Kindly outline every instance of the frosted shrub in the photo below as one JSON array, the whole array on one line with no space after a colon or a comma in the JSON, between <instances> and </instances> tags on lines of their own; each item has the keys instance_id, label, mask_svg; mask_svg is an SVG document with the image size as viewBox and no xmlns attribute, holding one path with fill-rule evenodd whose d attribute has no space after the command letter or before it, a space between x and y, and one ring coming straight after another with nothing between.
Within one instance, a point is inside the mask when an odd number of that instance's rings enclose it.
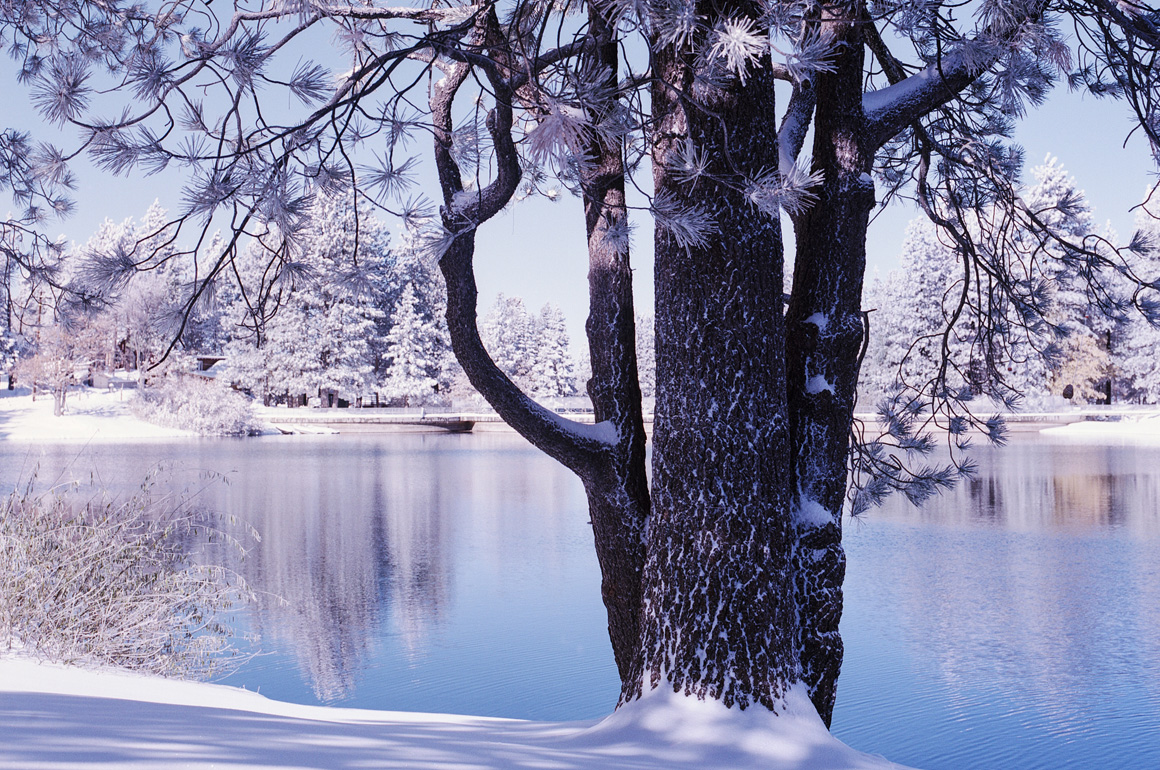
<instances>
[{"instance_id":1,"label":"frosted shrub","mask_svg":"<svg viewBox=\"0 0 1160 770\"><path fill-rule=\"evenodd\" d=\"M85 499L80 490L39 494L14 492L0 502L0 654L14 650L37 658L69 664L110 665L161 675L200 679L212 676L240 657L231 643L231 633L221 619L226 610L253 597L241 576L224 568L197 563L192 549L199 543L221 539L241 550L239 541L208 527L178 499L154 499L146 488L125 503L94 494Z\"/></svg>"},{"instance_id":2,"label":"frosted shrub","mask_svg":"<svg viewBox=\"0 0 1160 770\"><path fill-rule=\"evenodd\" d=\"M254 415L250 398L217 382L197 377L166 378L161 386L140 391L132 406L134 414L141 419L163 426L190 430L202 435L252 435L260 432L260 427Z\"/></svg>"}]
</instances>

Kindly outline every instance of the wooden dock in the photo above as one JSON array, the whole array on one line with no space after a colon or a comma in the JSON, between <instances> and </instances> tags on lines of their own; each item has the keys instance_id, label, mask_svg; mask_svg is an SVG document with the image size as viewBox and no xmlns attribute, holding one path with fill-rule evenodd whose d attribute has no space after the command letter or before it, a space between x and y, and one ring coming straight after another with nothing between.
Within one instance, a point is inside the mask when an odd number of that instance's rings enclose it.
<instances>
[{"instance_id":1,"label":"wooden dock","mask_svg":"<svg viewBox=\"0 0 1160 770\"><path fill-rule=\"evenodd\" d=\"M303 433L356 433L389 432L396 430L427 430L458 433L471 432L478 422L498 421L498 415L474 415L435 413L430 414L382 413L375 410L321 409L301 408L293 410L263 410L260 416L266 423L286 434Z\"/></svg>"}]
</instances>

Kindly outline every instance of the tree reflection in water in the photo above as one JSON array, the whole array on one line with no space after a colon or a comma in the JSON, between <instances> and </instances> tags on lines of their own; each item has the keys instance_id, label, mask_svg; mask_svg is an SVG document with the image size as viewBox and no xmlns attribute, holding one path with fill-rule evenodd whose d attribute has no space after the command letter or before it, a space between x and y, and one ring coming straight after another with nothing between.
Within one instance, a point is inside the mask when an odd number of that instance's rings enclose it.
<instances>
[{"instance_id":1,"label":"tree reflection in water","mask_svg":"<svg viewBox=\"0 0 1160 770\"><path fill-rule=\"evenodd\" d=\"M553 559L569 527L563 519L584 507L565 471L545 470L543 461L510 435L484 435L464 437L403 435L359 441L354 437L318 442L284 446L284 473L271 474L264 463L252 470L243 463L216 503L224 510L243 512L264 538L240 569L262 597L252 614L253 630L264 638L263 647L291 651L319 701L332 702L349 696L386 636L412 663L426 654L431 631L444 622L455 580L492 581L553 569ZM448 444L461 438L471 445Z\"/></svg>"},{"instance_id":2,"label":"tree reflection in water","mask_svg":"<svg viewBox=\"0 0 1160 770\"><path fill-rule=\"evenodd\" d=\"M919 520L941 523L993 523L1018 532L1054 528L1123 528L1147 537L1160 534L1160 448L1071 444L1016 435L1010 448L976 447L971 457L978 462L979 472L954 490L934 497L919 509L910 505L901 497L891 499L883 509L868 514L869 519L881 518Z\"/></svg>"},{"instance_id":3,"label":"tree reflection in water","mask_svg":"<svg viewBox=\"0 0 1160 770\"><path fill-rule=\"evenodd\" d=\"M859 630L844 671L834 723L837 735L864 750L880 752L904 764L926 767L1160 767L1160 732L1160 570L1160 447L1070 445L1016 437L1011 447L978 449L978 476L919 508L897 498L846 529L849 561L846 627ZM871 710L878 715L871 728L858 718Z\"/></svg>"}]
</instances>

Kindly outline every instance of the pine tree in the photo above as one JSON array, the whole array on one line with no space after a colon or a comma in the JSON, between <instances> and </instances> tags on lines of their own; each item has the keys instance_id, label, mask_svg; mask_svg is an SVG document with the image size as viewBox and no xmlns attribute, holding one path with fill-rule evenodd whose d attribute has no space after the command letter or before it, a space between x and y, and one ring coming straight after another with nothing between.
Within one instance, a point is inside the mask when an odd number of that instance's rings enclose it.
<instances>
[{"instance_id":1,"label":"pine tree","mask_svg":"<svg viewBox=\"0 0 1160 770\"><path fill-rule=\"evenodd\" d=\"M397 306L403 290L409 286L415 295L416 311L420 316L425 329L431 332L431 346L429 355L432 361L432 375L437 381L437 391L441 398L449 397L455 381L463 381L468 392L472 392L452 351L446 321L446 293L442 278L425 257L412 232L408 230L404 234L401 246L393 264L392 285L389 302L391 307ZM389 361L389 350L385 350L384 367ZM387 319L389 332L390 315Z\"/></svg>"},{"instance_id":2,"label":"pine tree","mask_svg":"<svg viewBox=\"0 0 1160 770\"><path fill-rule=\"evenodd\" d=\"M911 222L906 231L900 263L900 275L904 278L896 285L903 290L898 298L889 341L888 360L898 362L900 377L905 384L921 392L928 389L927 383L935 377L943 357L943 332L949 322L948 305L953 299L950 295L953 288L955 260L955 253L941 242L937 228L927 220L919 219Z\"/></svg>"},{"instance_id":3,"label":"pine tree","mask_svg":"<svg viewBox=\"0 0 1160 770\"><path fill-rule=\"evenodd\" d=\"M533 394L538 397L551 398L572 396L576 394L575 385L575 376L565 318L561 310L556 306L549 303L541 309L537 329L536 356L532 368Z\"/></svg>"},{"instance_id":4,"label":"pine tree","mask_svg":"<svg viewBox=\"0 0 1160 770\"><path fill-rule=\"evenodd\" d=\"M318 201L302 230L299 260L292 262L280 258L259 239L252 241L238 262L244 286L229 311L233 331L227 347L229 376L256 394L280 396L284 394L309 396L325 391L335 391L350 397L369 392L375 384L375 351L381 347L382 320L385 316L382 280L363 281L355 260L378 276L389 274L391 258L387 245L390 239L383 224L368 214L357 219L345 199Z\"/></svg>"},{"instance_id":5,"label":"pine tree","mask_svg":"<svg viewBox=\"0 0 1160 770\"><path fill-rule=\"evenodd\" d=\"M1077 268L1076 257L1058 242L1045 241L1035 244L1044 263L1044 274L1049 283L1050 308L1044 316L1052 330L1039 335L1045 349L1052 341L1050 334L1058 339L1059 354L1047 362L1047 376L1052 394L1059 395L1071 384L1076 398L1091 401L1106 399L1110 373L1110 338L1116 322L1111 308L1101 305ZM1052 231L1077 242L1083 242L1094 230L1090 206L1077 182L1054 157L1048 156L1043 163L1030 171L1036 183L1027 190L1023 197L1029 211ZM1033 237L1024 233L1025 240Z\"/></svg>"},{"instance_id":6,"label":"pine tree","mask_svg":"<svg viewBox=\"0 0 1160 770\"><path fill-rule=\"evenodd\" d=\"M899 383L919 393L937 382L1008 403L1038 404L1070 383L1081 399L1102 399L1109 372L1109 344L1118 322L1094 301L1084 283L1075 275L1073 255L1057 240L1020 232L1020 247L1035 256L1023 268L1029 276L1042 273L1041 319L1029 318L1029 311L1000 296L990 300L985 324L976 305L962 302L961 249L924 217L908 225L899 270L865 286L863 307L872 309L871 334L860 380L860 392L876 400L894 391ZM1036 183L1020 191L1027 208L1049 231L1082 243L1092 234L1091 210L1082 192L1057 160L1051 157L1030 172ZM982 250L988 248L996 232L1015 229L1007 211L991 206L968 213L963 230Z\"/></svg>"},{"instance_id":7,"label":"pine tree","mask_svg":"<svg viewBox=\"0 0 1160 770\"><path fill-rule=\"evenodd\" d=\"M222 354L229 340L227 327L227 308L237 300L237 288L233 282L220 281L204 284L198 279L222 254L226 247L221 231L215 231L208 240L208 244L201 248L195 260L185 260L177 262L175 271L181 298L189 297L194 292L200 292L192 307L183 319L184 325L180 341L185 348L196 353L209 354Z\"/></svg>"},{"instance_id":8,"label":"pine tree","mask_svg":"<svg viewBox=\"0 0 1160 770\"><path fill-rule=\"evenodd\" d=\"M656 374L655 328L653 315L636 315L636 340L638 371L641 393L643 397L650 398L655 397Z\"/></svg>"},{"instance_id":9,"label":"pine tree","mask_svg":"<svg viewBox=\"0 0 1160 770\"><path fill-rule=\"evenodd\" d=\"M901 271L893 270L884 277L877 275L865 284L861 306L867 318L869 329L869 336L858 382L858 403L863 411L873 410L891 392L898 378L898 365L901 359L901 345L894 334L900 326L897 317L900 311L900 299L903 294Z\"/></svg>"},{"instance_id":10,"label":"pine tree","mask_svg":"<svg viewBox=\"0 0 1160 770\"><path fill-rule=\"evenodd\" d=\"M392 327L386 339L391 358L384 385L387 396L393 399L402 399L405 407L426 404L438 390L442 366L440 359L443 337L434 320L423 313L413 284L408 281L392 313Z\"/></svg>"},{"instance_id":11,"label":"pine tree","mask_svg":"<svg viewBox=\"0 0 1160 770\"><path fill-rule=\"evenodd\" d=\"M248 11L181 2L161 15L119 14L111 25L102 4L57 4L50 13L9 13L28 72L40 72L35 101L46 119L77 124L100 166L115 172L188 164L184 219L208 229L223 216L281 234L273 281L298 257L304 202L351 189L413 219L417 208L400 195L410 183L409 132L425 133L440 185L431 249L446 280L448 328L457 357L474 385L514 429L575 472L585 485L623 703L657 687L743 707L781 708L790 689L801 683L829 725L842 655L842 511L849 494L856 509L893 487L920 498L958 478L955 468L896 475L919 439L900 430L895 445L851 446L850 436L864 325L861 309L868 229L877 201L913 197L957 246L965 284L986 285L961 295L973 314L961 341L972 349L968 366L941 373L917 395L927 410L1001 439L1002 423L970 412L963 380L1001 395L1007 328L1016 321L1036 340L1051 305L1037 246L1012 234L1051 229L1028 216L1015 191L1022 155L1008 140L1015 119L1046 96L1056 80L1132 104L1136 130L1160 146L1155 62L1160 36L1149 7L1134 3L1057 4L1006 0L961 4L639 2L632 0L553 5L516 0L505 4L304 8L299 3L269 3ZM535 403L505 375L480 341L474 263L477 232L518 197L560 183L581 196L588 260L591 397L599 428L570 424ZM650 477L637 378L628 191L646 161L651 167L657 375ZM85 86L90 67L127 74L101 104L121 94L133 106L122 121L96 123ZM320 60L342 60L349 73L335 78L321 65L303 61L284 82L270 75L302 52L302 42L326 38L339 46ZM1059 258L1087 284L1109 266L1100 250L1073 243ZM9 165L10 183L22 201L37 197L26 160ZM795 259L792 289L785 302L783 213L792 221ZM38 176L66 176L64 152L37 158ZM503 363L518 382L529 373L509 354ZM848 487L850 467L875 481ZM275 27L279 42L260 42Z\"/></svg>"},{"instance_id":12,"label":"pine tree","mask_svg":"<svg viewBox=\"0 0 1160 770\"><path fill-rule=\"evenodd\" d=\"M491 309L480 325L480 336L498 368L526 393L534 388L533 369L537 355L535 321L526 308L522 298L506 296L500 293Z\"/></svg>"},{"instance_id":13,"label":"pine tree","mask_svg":"<svg viewBox=\"0 0 1160 770\"><path fill-rule=\"evenodd\" d=\"M1136 299L1147 313L1128 315L1116 330L1118 344L1113 346L1116 396L1135 403L1160 404L1160 366L1157 362L1160 349L1160 290L1142 290ZM1148 199L1137 217L1137 230L1131 247L1136 257L1134 266L1138 275L1160 287L1160 222L1147 210Z\"/></svg>"}]
</instances>

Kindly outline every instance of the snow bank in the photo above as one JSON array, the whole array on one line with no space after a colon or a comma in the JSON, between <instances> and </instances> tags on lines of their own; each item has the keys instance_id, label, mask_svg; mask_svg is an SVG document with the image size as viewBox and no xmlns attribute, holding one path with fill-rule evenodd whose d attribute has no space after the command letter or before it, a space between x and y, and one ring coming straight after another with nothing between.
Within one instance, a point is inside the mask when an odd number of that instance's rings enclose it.
<instances>
[{"instance_id":1,"label":"snow bank","mask_svg":"<svg viewBox=\"0 0 1160 770\"><path fill-rule=\"evenodd\" d=\"M596 723L545 723L477 717L354 710L280 703L237 688L161 679L112 671L90 671L11 658L0 659L0 769L62 770L68 768L232 769L375 768L462 770L550 768L557 770L748 770L881 770L900 766L854 751L829 735L801 689L790 692L787 710L778 716L755 708L743 712L658 691Z\"/></svg>"},{"instance_id":2,"label":"snow bank","mask_svg":"<svg viewBox=\"0 0 1160 770\"><path fill-rule=\"evenodd\" d=\"M1110 441L1128 441L1150 443L1160 443L1160 414L1152 414L1137 418L1126 418L1119 420L1092 420L1075 422L1067 425L1043 429L1039 432L1044 435L1063 437L1096 443L1106 443Z\"/></svg>"},{"instance_id":3,"label":"snow bank","mask_svg":"<svg viewBox=\"0 0 1160 770\"><path fill-rule=\"evenodd\" d=\"M128 392L84 389L70 392L66 404L66 414L59 417L53 416L53 397L46 392L33 401L30 394L10 395L0 398L0 439L27 441L111 440L192 436L192 432L174 428L166 428L139 420L130 412L129 401L133 396Z\"/></svg>"}]
</instances>

